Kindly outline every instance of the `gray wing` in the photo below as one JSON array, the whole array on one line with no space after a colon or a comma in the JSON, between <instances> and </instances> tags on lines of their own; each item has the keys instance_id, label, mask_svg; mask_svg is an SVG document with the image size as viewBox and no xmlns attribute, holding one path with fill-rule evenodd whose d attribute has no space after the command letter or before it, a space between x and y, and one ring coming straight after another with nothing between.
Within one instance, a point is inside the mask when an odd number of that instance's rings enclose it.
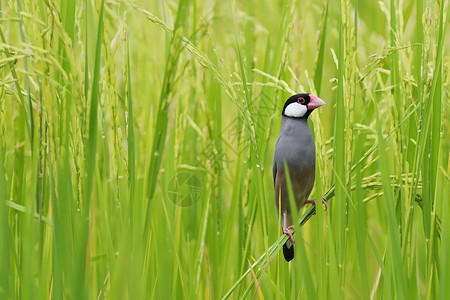
<instances>
[{"instance_id":1,"label":"gray wing","mask_svg":"<svg viewBox=\"0 0 450 300\"><path fill-rule=\"evenodd\" d=\"M273 171L273 180L275 186L276 177L277 173L277 167L275 159L273 162L273 169L272 167Z\"/></svg>"}]
</instances>

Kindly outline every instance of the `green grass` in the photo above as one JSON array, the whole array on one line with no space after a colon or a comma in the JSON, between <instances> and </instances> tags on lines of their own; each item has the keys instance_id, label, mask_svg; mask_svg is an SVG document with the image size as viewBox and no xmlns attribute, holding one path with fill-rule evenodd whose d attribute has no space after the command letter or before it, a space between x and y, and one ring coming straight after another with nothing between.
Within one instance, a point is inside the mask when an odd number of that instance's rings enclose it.
<instances>
[{"instance_id":1,"label":"green grass","mask_svg":"<svg viewBox=\"0 0 450 300\"><path fill-rule=\"evenodd\" d=\"M446 299L450 292L450 264L447 258L450 248L450 118L450 95L448 1L321 1L134 1L130 0L60 1L0 1L0 299L158 299L181 298L350 299ZM311 198L327 197L329 210L306 208L298 212L298 225L295 229L296 259L286 264L280 250L285 241L276 212L271 167L273 150L280 125L280 112L286 98L296 92L312 92L328 102L310 117L317 150L316 181Z\"/></svg>"}]
</instances>

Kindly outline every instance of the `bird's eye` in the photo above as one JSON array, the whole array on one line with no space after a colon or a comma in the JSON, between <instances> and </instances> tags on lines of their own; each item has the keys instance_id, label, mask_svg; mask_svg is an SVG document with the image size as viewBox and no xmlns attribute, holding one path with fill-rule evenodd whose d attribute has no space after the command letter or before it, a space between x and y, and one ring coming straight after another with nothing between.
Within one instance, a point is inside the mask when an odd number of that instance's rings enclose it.
<instances>
[{"instance_id":1,"label":"bird's eye","mask_svg":"<svg viewBox=\"0 0 450 300\"><path fill-rule=\"evenodd\" d=\"M303 97L299 97L297 101L298 103L303 104L305 103L305 99Z\"/></svg>"}]
</instances>

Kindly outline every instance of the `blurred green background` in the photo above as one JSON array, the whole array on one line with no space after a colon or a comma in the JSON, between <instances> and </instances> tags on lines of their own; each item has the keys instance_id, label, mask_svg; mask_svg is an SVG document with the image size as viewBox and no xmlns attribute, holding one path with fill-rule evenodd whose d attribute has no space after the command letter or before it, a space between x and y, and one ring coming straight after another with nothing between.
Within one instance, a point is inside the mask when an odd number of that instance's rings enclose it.
<instances>
[{"instance_id":1,"label":"blurred green background","mask_svg":"<svg viewBox=\"0 0 450 300\"><path fill-rule=\"evenodd\" d=\"M448 1L415 0L353 1L243 1L182 0L178 1L84 0L0 0L0 299L218 299L223 298L307 299L445 299L450 293L450 253L449 70ZM274 145L278 134L283 103L292 93L315 93L327 103L309 117L317 148L316 182L311 198L327 195L329 210L305 208L298 215L295 259L287 264L278 250L287 238L282 235L275 208L271 166Z\"/></svg>"}]
</instances>

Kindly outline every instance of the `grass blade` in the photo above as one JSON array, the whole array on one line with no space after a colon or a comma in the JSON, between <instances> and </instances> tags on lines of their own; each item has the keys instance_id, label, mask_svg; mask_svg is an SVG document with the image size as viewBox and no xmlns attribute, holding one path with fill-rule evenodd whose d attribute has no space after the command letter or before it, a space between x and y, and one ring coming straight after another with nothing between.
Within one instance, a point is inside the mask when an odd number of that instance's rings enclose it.
<instances>
[{"instance_id":1,"label":"grass blade","mask_svg":"<svg viewBox=\"0 0 450 300\"><path fill-rule=\"evenodd\" d=\"M168 123L169 97L176 71L177 62L182 48L182 44L181 40L183 35L186 19L189 9L189 0L179 0L178 11L170 47L167 58L163 83L160 95L157 118L155 127L151 153L151 157L148 174L148 178L147 199L152 200L154 194L161 161L164 150L166 136ZM143 234L148 235L149 219L147 219L145 233ZM147 209L147 218L149 218L150 212L150 207L148 204Z\"/></svg>"}]
</instances>

